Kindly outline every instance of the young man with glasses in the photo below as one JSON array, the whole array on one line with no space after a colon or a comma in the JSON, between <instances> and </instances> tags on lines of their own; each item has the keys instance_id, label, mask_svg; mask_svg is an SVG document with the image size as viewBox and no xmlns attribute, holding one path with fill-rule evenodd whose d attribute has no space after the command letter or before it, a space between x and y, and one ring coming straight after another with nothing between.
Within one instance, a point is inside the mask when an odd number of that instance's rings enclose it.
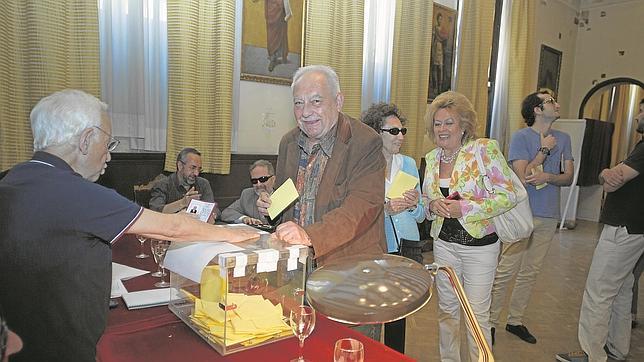
<instances>
[{"instance_id":1,"label":"young man with glasses","mask_svg":"<svg viewBox=\"0 0 644 362\"><path fill-rule=\"evenodd\" d=\"M269 161L263 160L257 160L249 167L250 177L252 187L242 190L241 197L221 212L221 221L232 223L243 223L253 225L268 224L267 218L259 212L256 203L261 192L265 192L272 194L275 181L275 174L273 165Z\"/></svg>"},{"instance_id":2,"label":"young man with glasses","mask_svg":"<svg viewBox=\"0 0 644 362\"><path fill-rule=\"evenodd\" d=\"M560 218L560 188L571 184L574 170L570 136L563 132L552 129L552 125L559 117L559 104L548 92L537 92L529 95L523 100L521 113L528 127L519 130L512 136L508 158L514 171L526 186L534 221L534 231L530 237L521 241L503 246L493 286L490 313L491 331L493 344L495 339L495 330L500 321L500 314L510 283L514 283L513 291L510 299L506 330L528 343L535 344L536 339L523 324L523 318L531 293L556 230L557 223Z\"/></svg>"},{"instance_id":3,"label":"young man with glasses","mask_svg":"<svg viewBox=\"0 0 644 362\"><path fill-rule=\"evenodd\" d=\"M202 170L201 152L193 148L184 148L177 156L177 171L156 183L151 190L151 196L149 204L151 210L158 211L164 213L175 213L186 210L192 199L200 200L208 202L214 202L214 195L212 189L208 180L199 176ZM215 204L212 219L214 220L221 213Z\"/></svg>"}]
</instances>

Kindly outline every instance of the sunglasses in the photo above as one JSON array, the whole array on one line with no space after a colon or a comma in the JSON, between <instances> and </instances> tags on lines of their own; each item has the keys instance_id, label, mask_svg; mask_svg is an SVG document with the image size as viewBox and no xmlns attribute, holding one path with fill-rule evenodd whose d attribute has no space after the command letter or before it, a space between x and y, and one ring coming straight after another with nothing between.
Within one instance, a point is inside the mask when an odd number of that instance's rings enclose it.
<instances>
[{"instance_id":1,"label":"sunglasses","mask_svg":"<svg viewBox=\"0 0 644 362\"><path fill-rule=\"evenodd\" d=\"M404 135L407 133L407 128L398 128L382 129L381 127L381 131L387 132L395 136L399 134L399 133L403 133L401 134Z\"/></svg>"},{"instance_id":2,"label":"sunglasses","mask_svg":"<svg viewBox=\"0 0 644 362\"><path fill-rule=\"evenodd\" d=\"M268 175L270 176L263 176L256 178L251 178L250 180L252 184L263 183L267 182L273 175Z\"/></svg>"}]
</instances>

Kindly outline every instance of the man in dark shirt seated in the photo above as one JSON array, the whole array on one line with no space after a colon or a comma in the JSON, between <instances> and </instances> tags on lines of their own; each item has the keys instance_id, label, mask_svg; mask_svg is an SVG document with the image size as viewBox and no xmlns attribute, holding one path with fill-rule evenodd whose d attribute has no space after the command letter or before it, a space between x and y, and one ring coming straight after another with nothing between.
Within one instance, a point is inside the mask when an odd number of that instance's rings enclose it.
<instances>
[{"instance_id":1,"label":"man in dark shirt seated","mask_svg":"<svg viewBox=\"0 0 644 362\"><path fill-rule=\"evenodd\" d=\"M176 163L177 171L166 178L159 181L154 185L151 191L151 196L149 204L151 210L158 211L164 213L175 213L186 210L192 199L200 200L208 202L214 202L214 197L212 189L208 180L199 176L202 170L201 152L193 148L185 148L178 153ZM216 206L212 216L213 221L220 213Z\"/></svg>"},{"instance_id":2,"label":"man in dark shirt seated","mask_svg":"<svg viewBox=\"0 0 644 362\"><path fill-rule=\"evenodd\" d=\"M105 170L118 141L110 135L112 128L106 105L93 96L78 90L64 90L43 98L33 109L30 116L35 152L31 160L17 165L0 181L0 299L9 326L24 340L24 350L12 357L12 361L95 361L96 345L105 328L110 297L112 246L123 234L139 234L146 237L175 241L194 241L203 240L237 242L257 237L258 233L217 227L199 221L185 214L163 214L142 208L114 191L94 183Z\"/></svg>"},{"instance_id":3,"label":"man in dark shirt seated","mask_svg":"<svg viewBox=\"0 0 644 362\"><path fill-rule=\"evenodd\" d=\"M243 223L251 225L267 224L267 220L265 216L259 212L256 204L261 192L266 192L272 194L275 181L273 165L269 161L263 160L257 160L249 167L252 186L243 190L240 198L224 209L221 215L222 221L233 223Z\"/></svg>"}]
</instances>

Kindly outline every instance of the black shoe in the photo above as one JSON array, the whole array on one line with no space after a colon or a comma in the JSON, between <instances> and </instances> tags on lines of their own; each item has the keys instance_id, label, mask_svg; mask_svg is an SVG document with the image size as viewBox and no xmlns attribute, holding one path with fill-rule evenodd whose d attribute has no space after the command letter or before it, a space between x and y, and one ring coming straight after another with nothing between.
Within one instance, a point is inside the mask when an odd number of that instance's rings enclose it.
<instances>
[{"instance_id":1,"label":"black shoe","mask_svg":"<svg viewBox=\"0 0 644 362\"><path fill-rule=\"evenodd\" d=\"M527 328L523 325L518 325L518 326L507 324L506 327L506 331L507 331L517 336L524 341L528 343L535 344L536 344L537 340L536 339L533 335L531 335Z\"/></svg>"},{"instance_id":2,"label":"black shoe","mask_svg":"<svg viewBox=\"0 0 644 362\"><path fill-rule=\"evenodd\" d=\"M491 342L493 346L495 342L495 327L491 327Z\"/></svg>"}]
</instances>

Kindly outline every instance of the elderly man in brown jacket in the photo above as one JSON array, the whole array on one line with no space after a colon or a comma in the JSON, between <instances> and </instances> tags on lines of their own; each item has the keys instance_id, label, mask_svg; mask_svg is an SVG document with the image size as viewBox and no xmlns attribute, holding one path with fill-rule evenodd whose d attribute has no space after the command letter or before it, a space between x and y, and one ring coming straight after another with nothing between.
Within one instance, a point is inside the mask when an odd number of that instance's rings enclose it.
<instances>
[{"instance_id":1,"label":"elderly man in brown jacket","mask_svg":"<svg viewBox=\"0 0 644 362\"><path fill-rule=\"evenodd\" d=\"M330 67L315 65L301 68L295 73L292 84L294 111L298 126L283 137L280 143L276 174L278 186L290 177L294 181L300 196L296 202L284 211L281 217L282 223L276 229L276 236L286 242L312 246L318 266L342 256L361 254L386 254L383 213L385 161L383 157L381 138L372 129L342 113L343 98L336 73ZM257 203L260 212L265 213L270 201L268 194L262 194Z\"/></svg>"}]
</instances>

